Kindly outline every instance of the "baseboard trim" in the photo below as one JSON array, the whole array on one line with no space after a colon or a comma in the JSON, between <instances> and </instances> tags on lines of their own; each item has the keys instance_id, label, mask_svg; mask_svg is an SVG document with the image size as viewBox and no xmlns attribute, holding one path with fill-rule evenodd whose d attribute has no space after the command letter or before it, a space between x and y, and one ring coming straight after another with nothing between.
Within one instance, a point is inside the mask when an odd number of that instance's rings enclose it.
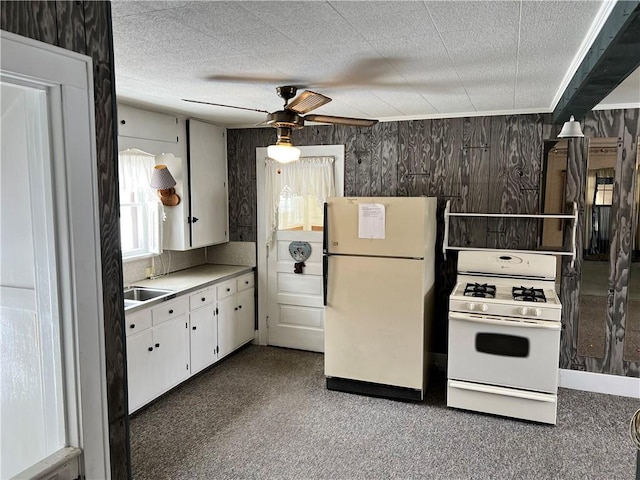
<instances>
[{"instance_id":1,"label":"baseboard trim","mask_svg":"<svg viewBox=\"0 0 640 480\"><path fill-rule=\"evenodd\" d=\"M565 369L559 369L559 387L593 392L635 398L640 398L640 378L605 374Z\"/></svg>"}]
</instances>

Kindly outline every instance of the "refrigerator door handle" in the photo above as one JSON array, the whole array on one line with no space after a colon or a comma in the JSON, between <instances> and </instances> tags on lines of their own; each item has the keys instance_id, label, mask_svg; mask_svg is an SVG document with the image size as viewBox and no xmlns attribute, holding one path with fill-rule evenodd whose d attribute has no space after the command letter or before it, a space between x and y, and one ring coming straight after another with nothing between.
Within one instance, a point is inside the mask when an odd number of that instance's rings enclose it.
<instances>
[{"instance_id":1,"label":"refrigerator door handle","mask_svg":"<svg viewBox=\"0 0 640 480\"><path fill-rule=\"evenodd\" d=\"M327 307L328 278L328 255L324 253L323 258L323 305Z\"/></svg>"},{"instance_id":2,"label":"refrigerator door handle","mask_svg":"<svg viewBox=\"0 0 640 480\"><path fill-rule=\"evenodd\" d=\"M323 206L323 253L326 254L328 253L328 204L326 201Z\"/></svg>"}]
</instances>

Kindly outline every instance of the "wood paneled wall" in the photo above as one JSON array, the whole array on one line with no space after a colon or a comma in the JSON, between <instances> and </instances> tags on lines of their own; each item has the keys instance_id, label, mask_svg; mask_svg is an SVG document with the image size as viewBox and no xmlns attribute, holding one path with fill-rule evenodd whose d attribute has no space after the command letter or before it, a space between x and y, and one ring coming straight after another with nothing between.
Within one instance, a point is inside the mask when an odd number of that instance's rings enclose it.
<instances>
[{"instance_id":1,"label":"wood paneled wall","mask_svg":"<svg viewBox=\"0 0 640 480\"><path fill-rule=\"evenodd\" d=\"M555 138L560 127L550 125L550 115L522 115L441 119L382 123L370 128L338 126L311 126L295 132L293 140L298 145L345 144L345 196L435 196L439 198L438 221L438 241L440 245L443 237L443 210L446 200L451 200L453 211L470 212L533 213L539 212L543 157L543 140ZM276 142L274 129L229 129L228 145L230 212L230 233L232 241L256 241L256 202L255 149ZM561 367L621 375L638 376L638 364L622 361L622 347L624 340L624 320L614 307L610 308L611 319L607 319L610 347L604 360L577 357L577 326L580 262L571 271L565 262L562 283L563 311L563 330L561 350ZM500 248L535 249L538 237L538 222L534 220L494 219L452 220L450 242L455 245ZM435 352L446 353L448 296L454 284L457 255L453 251L445 260L439 248L436 252L437 303L432 347ZM590 136L619 136L608 132L633 131L637 115L622 111L591 112L586 120L585 135ZM581 216L584 209L584 192L586 152L577 141L568 168L567 203L581 197ZM616 272L616 285L628 274L621 266ZM625 210L619 222L629 222L631 211ZM620 286L617 306L622 305L624 295ZM624 168L630 168L628 153ZM627 244L621 239L618 244Z\"/></svg>"},{"instance_id":2,"label":"wood paneled wall","mask_svg":"<svg viewBox=\"0 0 640 480\"><path fill-rule=\"evenodd\" d=\"M107 377L111 475L113 479L130 478L130 460L128 442L129 429L125 379L124 315L122 293L122 269L119 226L119 209L116 149L116 119L113 49L110 2L97 1L19 1L13 2L2 1L0 5L1 10L0 29L90 56L93 60L96 137L100 227Z\"/></svg>"},{"instance_id":3,"label":"wood paneled wall","mask_svg":"<svg viewBox=\"0 0 640 480\"><path fill-rule=\"evenodd\" d=\"M463 118L380 123L371 128L362 128L333 125L307 127L294 133L293 143L300 145L345 144L345 196L435 196L439 198L438 219L438 244L443 242L443 212L446 201L451 199L453 211L482 212L534 212L538 210L544 115L524 115ZM274 129L229 129L228 142L230 213L230 232L232 241L256 241L256 203L255 148L267 146L275 141ZM500 248L534 248L536 241L537 223L526 220L453 219L451 226L450 243L456 245L486 246ZM451 251L445 260L439 248L436 252L437 300L434 327L434 352L445 352L447 339L447 299L455 281L456 253Z\"/></svg>"},{"instance_id":4,"label":"wood paneled wall","mask_svg":"<svg viewBox=\"0 0 640 480\"><path fill-rule=\"evenodd\" d=\"M640 362L625 360L625 338L629 300L629 283L633 243L636 227L637 152L640 133L640 109L592 111L583 120L585 138L612 137L618 139L611 226L613 234L610 250L607 308L603 326L605 339L604 355L593 358L578 355L576 346L579 315L578 305L581 262L577 261L574 270L565 264L563 270L563 298L568 299L562 309L566 328L562 346L561 366L565 368L636 377L640 376ZM580 213L584 214L584 191L586 180L587 140L573 140L568 150L567 201L578 200ZM582 230L578 230L579 251L582 251Z\"/></svg>"}]
</instances>

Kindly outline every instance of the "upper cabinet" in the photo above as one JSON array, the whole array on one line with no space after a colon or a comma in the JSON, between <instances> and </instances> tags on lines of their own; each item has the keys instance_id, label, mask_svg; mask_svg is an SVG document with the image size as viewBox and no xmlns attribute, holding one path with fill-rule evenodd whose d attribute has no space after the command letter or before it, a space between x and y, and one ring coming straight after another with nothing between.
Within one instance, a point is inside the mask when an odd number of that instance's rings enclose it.
<instances>
[{"instance_id":1,"label":"upper cabinet","mask_svg":"<svg viewBox=\"0 0 640 480\"><path fill-rule=\"evenodd\" d=\"M227 242L229 237L228 218L228 183L226 149L226 129L209 123L173 115L149 111L120 104L118 110L118 150L137 149L156 155L156 164L166 164L176 182L175 189L181 200L177 206L164 206L164 212L166 217L163 226L163 248L169 250L187 250Z\"/></svg>"},{"instance_id":2,"label":"upper cabinet","mask_svg":"<svg viewBox=\"0 0 640 480\"><path fill-rule=\"evenodd\" d=\"M226 132L224 128L195 120L187 120L188 156L190 191L190 247L194 248L228 242L228 196L227 189L228 181L226 155Z\"/></svg>"}]
</instances>

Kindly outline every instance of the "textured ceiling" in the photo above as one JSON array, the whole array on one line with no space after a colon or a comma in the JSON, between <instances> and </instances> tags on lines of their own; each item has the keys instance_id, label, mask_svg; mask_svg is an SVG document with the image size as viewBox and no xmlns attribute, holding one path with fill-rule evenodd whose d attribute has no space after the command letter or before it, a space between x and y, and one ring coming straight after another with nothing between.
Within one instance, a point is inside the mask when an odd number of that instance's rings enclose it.
<instances>
[{"instance_id":1,"label":"textured ceiling","mask_svg":"<svg viewBox=\"0 0 640 480\"><path fill-rule=\"evenodd\" d=\"M274 111L282 107L282 100L275 95L276 85L296 85L316 90L334 99L313 113L392 120L506 113L551 112L608 10L600 1L450 1L438 2L386 1L238 2L112 1L117 93L120 100L143 105L156 105L232 127L256 124L265 117L260 113L181 102L182 98Z\"/></svg>"}]
</instances>

